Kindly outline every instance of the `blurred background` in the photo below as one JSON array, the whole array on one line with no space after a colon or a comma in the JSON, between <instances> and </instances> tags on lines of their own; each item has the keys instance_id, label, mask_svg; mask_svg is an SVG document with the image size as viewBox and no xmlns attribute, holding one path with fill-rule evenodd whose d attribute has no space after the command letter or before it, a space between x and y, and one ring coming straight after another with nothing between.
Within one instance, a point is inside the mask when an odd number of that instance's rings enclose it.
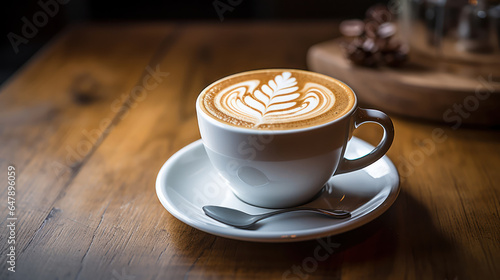
<instances>
[{"instance_id":1,"label":"blurred background","mask_svg":"<svg viewBox=\"0 0 500 280\"><path fill-rule=\"evenodd\" d=\"M15 1L3 1L0 11L0 85L4 83L7 79L39 50L68 25L89 21L97 21L101 22L116 21L217 21L221 24L230 24L235 21L241 20L258 21L268 21L285 20L292 21L309 20L363 18L365 12L368 7L378 3L386 4L390 1L362 0L348 1L314 0L305 1L297 0L233 0L229 1L238 5L238 9L224 13L224 21L220 21L216 8L224 9L227 1L209 0L191 0L187 1L157 0L126 1L112 0L17 0ZM40 27L35 30L24 30L34 35L28 40L21 38L26 21L32 22L38 19ZM46 17L39 12L47 10ZM17 44L17 48L11 43Z\"/></svg>"}]
</instances>

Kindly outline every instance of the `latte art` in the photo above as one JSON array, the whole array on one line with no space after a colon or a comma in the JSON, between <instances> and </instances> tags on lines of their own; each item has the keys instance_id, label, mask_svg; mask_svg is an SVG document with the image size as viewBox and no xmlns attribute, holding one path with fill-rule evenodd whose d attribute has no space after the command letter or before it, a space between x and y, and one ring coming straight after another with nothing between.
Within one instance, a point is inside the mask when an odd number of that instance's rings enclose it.
<instances>
[{"instance_id":1,"label":"latte art","mask_svg":"<svg viewBox=\"0 0 500 280\"><path fill-rule=\"evenodd\" d=\"M267 82L261 85L261 81L257 80L252 80L243 82L233 85L221 90L219 94L215 97L214 104L217 109L231 117L239 118L247 122L252 123L257 127L262 124L271 124L277 121L284 122L292 122L302 119L307 119L312 116L320 114L328 110L333 106L335 99L332 92L324 86L314 83L308 83L301 89L297 86L297 82L290 72L283 72Z\"/></svg>"},{"instance_id":2,"label":"latte art","mask_svg":"<svg viewBox=\"0 0 500 280\"><path fill-rule=\"evenodd\" d=\"M351 90L341 82L329 77L307 71L297 70L284 70L275 69L271 70L257 70L231 76L214 83L205 89L200 95L199 102L204 111L216 119L225 123L236 126L258 129L289 129L305 127L332 120L346 113L353 106L354 96Z\"/></svg>"}]
</instances>

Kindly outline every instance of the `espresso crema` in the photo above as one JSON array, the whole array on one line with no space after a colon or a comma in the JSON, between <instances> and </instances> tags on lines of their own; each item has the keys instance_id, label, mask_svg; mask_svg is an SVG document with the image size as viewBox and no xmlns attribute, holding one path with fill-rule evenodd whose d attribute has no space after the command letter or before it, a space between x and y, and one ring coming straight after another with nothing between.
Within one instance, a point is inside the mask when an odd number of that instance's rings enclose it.
<instances>
[{"instance_id":1,"label":"espresso crema","mask_svg":"<svg viewBox=\"0 0 500 280\"><path fill-rule=\"evenodd\" d=\"M296 129L314 126L329 122L346 114L354 106L355 98L353 91L345 84L333 78L324 75L302 70L286 69L268 69L240 73L224 78L213 83L203 90L198 99L200 108L207 114L220 122L239 127L266 130L279 130Z\"/></svg>"}]
</instances>

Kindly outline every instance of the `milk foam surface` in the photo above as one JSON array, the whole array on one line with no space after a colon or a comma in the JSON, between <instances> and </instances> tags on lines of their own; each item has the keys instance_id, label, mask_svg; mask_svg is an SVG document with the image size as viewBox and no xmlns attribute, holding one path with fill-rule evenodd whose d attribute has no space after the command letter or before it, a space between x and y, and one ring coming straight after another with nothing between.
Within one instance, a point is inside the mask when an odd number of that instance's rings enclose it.
<instances>
[{"instance_id":1,"label":"milk foam surface","mask_svg":"<svg viewBox=\"0 0 500 280\"><path fill-rule=\"evenodd\" d=\"M354 94L350 88L341 82L329 77L308 71L288 69L273 69L269 70L259 70L246 72L227 77L208 86L200 95L198 102L203 111L215 119L228 124L240 127L269 130L281 130L301 128L317 125L331 121L347 113L354 104Z\"/></svg>"}]
</instances>

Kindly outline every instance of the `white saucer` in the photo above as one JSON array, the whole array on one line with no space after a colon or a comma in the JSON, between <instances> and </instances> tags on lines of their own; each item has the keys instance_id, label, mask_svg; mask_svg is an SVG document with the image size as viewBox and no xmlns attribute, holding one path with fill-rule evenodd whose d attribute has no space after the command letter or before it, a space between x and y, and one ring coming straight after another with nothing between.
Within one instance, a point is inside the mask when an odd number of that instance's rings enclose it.
<instances>
[{"instance_id":1,"label":"white saucer","mask_svg":"<svg viewBox=\"0 0 500 280\"><path fill-rule=\"evenodd\" d=\"M226 184L212 167L200 139L183 148L167 160L159 172L156 183L156 191L159 199L165 208L174 216L185 223L198 229L219 236L241 240L265 242L286 242L308 240L346 232L369 222L379 216L391 206L399 194L399 175L393 163L385 156L373 164L363 169L357 171L335 176L328 182L323 191L317 198L310 202L307 206L346 210L351 211L352 217L345 219L337 220L315 214L298 212L279 215L260 221L255 229L250 230L234 228L218 222L205 215L202 209L203 205L216 205L234 208L253 214L263 213L273 210L248 205L237 198L228 188ZM371 145L357 138L353 137L347 148L346 157L355 158L366 154L373 149Z\"/></svg>"}]
</instances>

